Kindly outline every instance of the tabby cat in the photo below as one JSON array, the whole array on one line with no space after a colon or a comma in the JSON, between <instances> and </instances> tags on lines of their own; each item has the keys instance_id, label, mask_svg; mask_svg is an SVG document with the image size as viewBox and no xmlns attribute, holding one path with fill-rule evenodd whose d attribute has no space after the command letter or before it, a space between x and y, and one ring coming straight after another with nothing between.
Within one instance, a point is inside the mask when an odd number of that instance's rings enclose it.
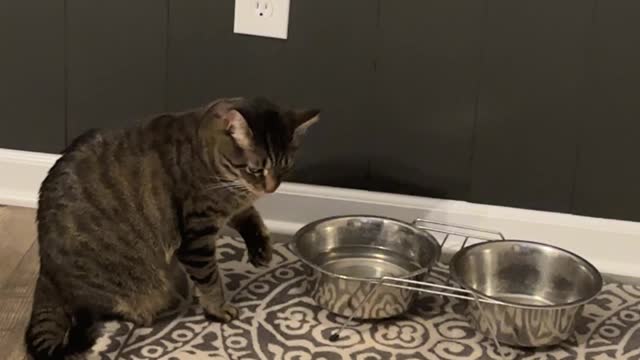
<instances>
[{"instance_id":1,"label":"tabby cat","mask_svg":"<svg viewBox=\"0 0 640 360\"><path fill-rule=\"evenodd\" d=\"M99 322L114 319L128 320L141 325L149 325L159 313L169 308L176 294L176 285L170 280L169 267L175 256L200 292L199 301L207 317L215 321L228 322L238 315L238 310L224 300L222 283L215 257L215 236L226 224L237 230L246 242L249 261L255 266L267 266L272 256L269 235L260 216L252 204L261 196L275 191L284 175L292 168L294 155L306 130L320 118L317 110L300 111L282 108L266 99L231 98L218 100L202 108L179 114L164 114L130 129L107 131L95 130L87 132L72 143L52 168L41 186L37 218L41 269L37 281L31 318L25 337L28 352L36 359L63 359L67 355L85 352L95 343Z\"/></svg>"}]
</instances>

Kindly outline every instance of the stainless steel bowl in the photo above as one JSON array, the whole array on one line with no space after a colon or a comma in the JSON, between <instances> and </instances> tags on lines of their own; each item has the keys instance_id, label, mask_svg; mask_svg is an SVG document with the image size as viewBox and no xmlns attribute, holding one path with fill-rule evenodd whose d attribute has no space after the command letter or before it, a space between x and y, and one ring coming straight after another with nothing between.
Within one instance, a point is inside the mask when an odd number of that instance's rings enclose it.
<instances>
[{"instance_id":1,"label":"stainless steel bowl","mask_svg":"<svg viewBox=\"0 0 640 360\"><path fill-rule=\"evenodd\" d=\"M377 280L385 276L391 276L416 280L425 280L429 271L438 259L440 254L440 247L433 236L410 225L394 219L372 216L339 216L320 220L312 223L299 230L290 244L291 249L307 267L307 282L310 293L318 304L332 312L346 317L351 316L361 319L380 319L398 315L406 311L416 297L413 291L383 286L379 287L365 300L366 295L371 292Z\"/></svg>"},{"instance_id":2,"label":"stainless steel bowl","mask_svg":"<svg viewBox=\"0 0 640 360\"><path fill-rule=\"evenodd\" d=\"M451 261L450 268L452 277L462 286L478 296L499 302L499 304L468 302L468 313L479 331L488 337L492 336L492 327L495 328L497 340L508 345L523 347L536 347L556 344L565 340L573 334L576 321L581 314L584 305L599 293L603 283L601 275L595 267L579 256L553 246L527 241L506 240L478 244L467 247L455 254Z\"/></svg>"}]
</instances>

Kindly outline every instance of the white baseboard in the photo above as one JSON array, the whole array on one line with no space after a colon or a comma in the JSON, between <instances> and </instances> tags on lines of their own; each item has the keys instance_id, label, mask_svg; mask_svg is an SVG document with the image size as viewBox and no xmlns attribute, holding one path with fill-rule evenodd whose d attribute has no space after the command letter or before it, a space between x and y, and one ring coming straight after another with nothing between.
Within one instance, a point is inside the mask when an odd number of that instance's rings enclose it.
<instances>
[{"instance_id":1,"label":"white baseboard","mask_svg":"<svg viewBox=\"0 0 640 360\"><path fill-rule=\"evenodd\" d=\"M40 184L47 174L47 173L60 155L22 151L4 149L0 149L0 204L33 208L37 207L38 195Z\"/></svg>"},{"instance_id":2,"label":"white baseboard","mask_svg":"<svg viewBox=\"0 0 640 360\"><path fill-rule=\"evenodd\" d=\"M345 189L289 183L284 183L278 192L259 201L257 205L271 230L281 235L290 235L309 222L329 216L351 214L381 215L407 221L423 218L444 222L500 230L507 238L532 240L552 244L574 252L584 257L605 273L636 277L640 277L640 223L513 208L475 204L461 201L445 200ZM0 204L28 207L36 207L39 185L59 155L0 149Z\"/></svg>"}]
</instances>

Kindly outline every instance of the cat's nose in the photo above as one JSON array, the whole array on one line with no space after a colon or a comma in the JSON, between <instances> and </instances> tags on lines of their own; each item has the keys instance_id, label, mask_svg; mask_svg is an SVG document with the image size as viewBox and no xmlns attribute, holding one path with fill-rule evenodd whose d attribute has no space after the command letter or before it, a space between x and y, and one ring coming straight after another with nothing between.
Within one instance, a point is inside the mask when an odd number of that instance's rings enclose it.
<instances>
[{"instance_id":1,"label":"cat's nose","mask_svg":"<svg viewBox=\"0 0 640 360\"><path fill-rule=\"evenodd\" d=\"M267 173L265 177L265 192L270 193L272 193L276 191L280 184L280 180L276 176L271 173Z\"/></svg>"}]
</instances>

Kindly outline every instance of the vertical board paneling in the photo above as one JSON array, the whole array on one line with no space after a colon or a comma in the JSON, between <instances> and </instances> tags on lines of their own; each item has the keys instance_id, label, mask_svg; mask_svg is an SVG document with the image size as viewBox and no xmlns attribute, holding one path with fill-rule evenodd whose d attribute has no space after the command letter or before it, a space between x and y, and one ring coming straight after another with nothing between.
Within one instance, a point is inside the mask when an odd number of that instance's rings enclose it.
<instances>
[{"instance_id":1,"label":"vertical board paneling","mask_svg":"<svg viewBox=\"0 0 640 360\"><path fill-rule=\"evenodd\" d=\"M485 52L474 147L471 200L484 203L560 211L570 211L576 156L576 127L585 113L585 58L589 28L592 20L593 0L542 0L525 2L506 0L489 0L487 46Z\"/></svg>"},{"instance_id":2,"label":"vertical board paneling","mask_svg":"<svg viewBox=\"0 0 640 360\"><path fill-rule=\"evenodd\" d=\"M255 95L261 94L267 88L263 76L264 71L260 67L270 65L271 54L278 48L280 41L255 37L233 35L234 0L211 1L207 0L194 0L190 1L170 0L168 55L169 74L168 79L168 108L173 111L180 111L205 104L216 98Z\"/></svg>"},{"instance_id":3,"label":"vertical board paneling","mask_svg":"<svg viewBox=\"0 0 640 360\"><path fill-rule=\"evenodd\" d=\"M373 88L373 55L377 9L375 1L361 0L292 1L291 5L289 37L286 41L233 34L233 1L185 1L171 0L169 52L169 103L171 109L178 110L201 104L221 96L242 96L265 95L287 105L320 107L323 111L321 122L309 133L298 159L295 172L290 180L337 186L365 187L368 135Z\"/></svg>"},{"instance_id":4,"label":"vertical board paneling","mask_svg":"<svg viewBox=\"0 0 640 360\"><path fill-rule=\"evenodd\" d=\"M574 211L580 214L640 221L640 116L640 2L632 0L599 1L596 8L594 36L592 50L589 54L589 82L591 94L590 115L580 120L580 142L574 202Z\"/></svg>"},{"instance_id":5,"label":"vertical board paneling","mask_svg":"<svg viewBox=\"0 0 640 360\"><path fill-rule=\"evenodd\" d=\"M133 122L166 110L166 46L167 0L67 0L68 37L68 134L70 139L90 128L99 127L117 127L129 125Z\"/></svg>"},{"instance_id":6,"label":"vertical board paneling","mask_svg":"<svg viewBox=\"0 0 640 360\"><path fill-rule=\"evenodd\" d=\"M293 181L449 198L465 199L477 202L558 211L572 211L587 215L640 220L640 167L634 163L638 153L640 77L640 4L633 0L577 0L518 2L507 0L349 0L292 0L289 37L286 41L233 34L234 0L65 0L51 0L0 0L0 147L57 152L64 147L65 134L70 139L92 127L119 127L166 110L183 110L223 96L267 95L284 104L323 108L322 121L310 133L300 155Z\"/></svg>"},{"instance_id":7,"label":"vertical board paneling","mask_svg":"<svg viewBox=\"0 0 640 360\"><path fill-rule=\"evenodd\" d=\"M64 0L39 1L35 0L2 0L0 4L0 147L14 148L33 151L60 152L64 146Z\"/></svg>"},{"instance_id":8,"label":"vertical board paneling","mask_svg":"<svg viewBox=\"0 0 640 360\"><path fill-rule=\"evenodd\" d=\"M413 0L409 1L382 0L381 17L381 34L377 80L377 101L373 106L375 115L372 119L374 145L371 155L372 187L377 190L450 198L465 198L468 194L472 136L482 39L485 10L485 0L451 1Z\"/></svg>"}]
</instances>

